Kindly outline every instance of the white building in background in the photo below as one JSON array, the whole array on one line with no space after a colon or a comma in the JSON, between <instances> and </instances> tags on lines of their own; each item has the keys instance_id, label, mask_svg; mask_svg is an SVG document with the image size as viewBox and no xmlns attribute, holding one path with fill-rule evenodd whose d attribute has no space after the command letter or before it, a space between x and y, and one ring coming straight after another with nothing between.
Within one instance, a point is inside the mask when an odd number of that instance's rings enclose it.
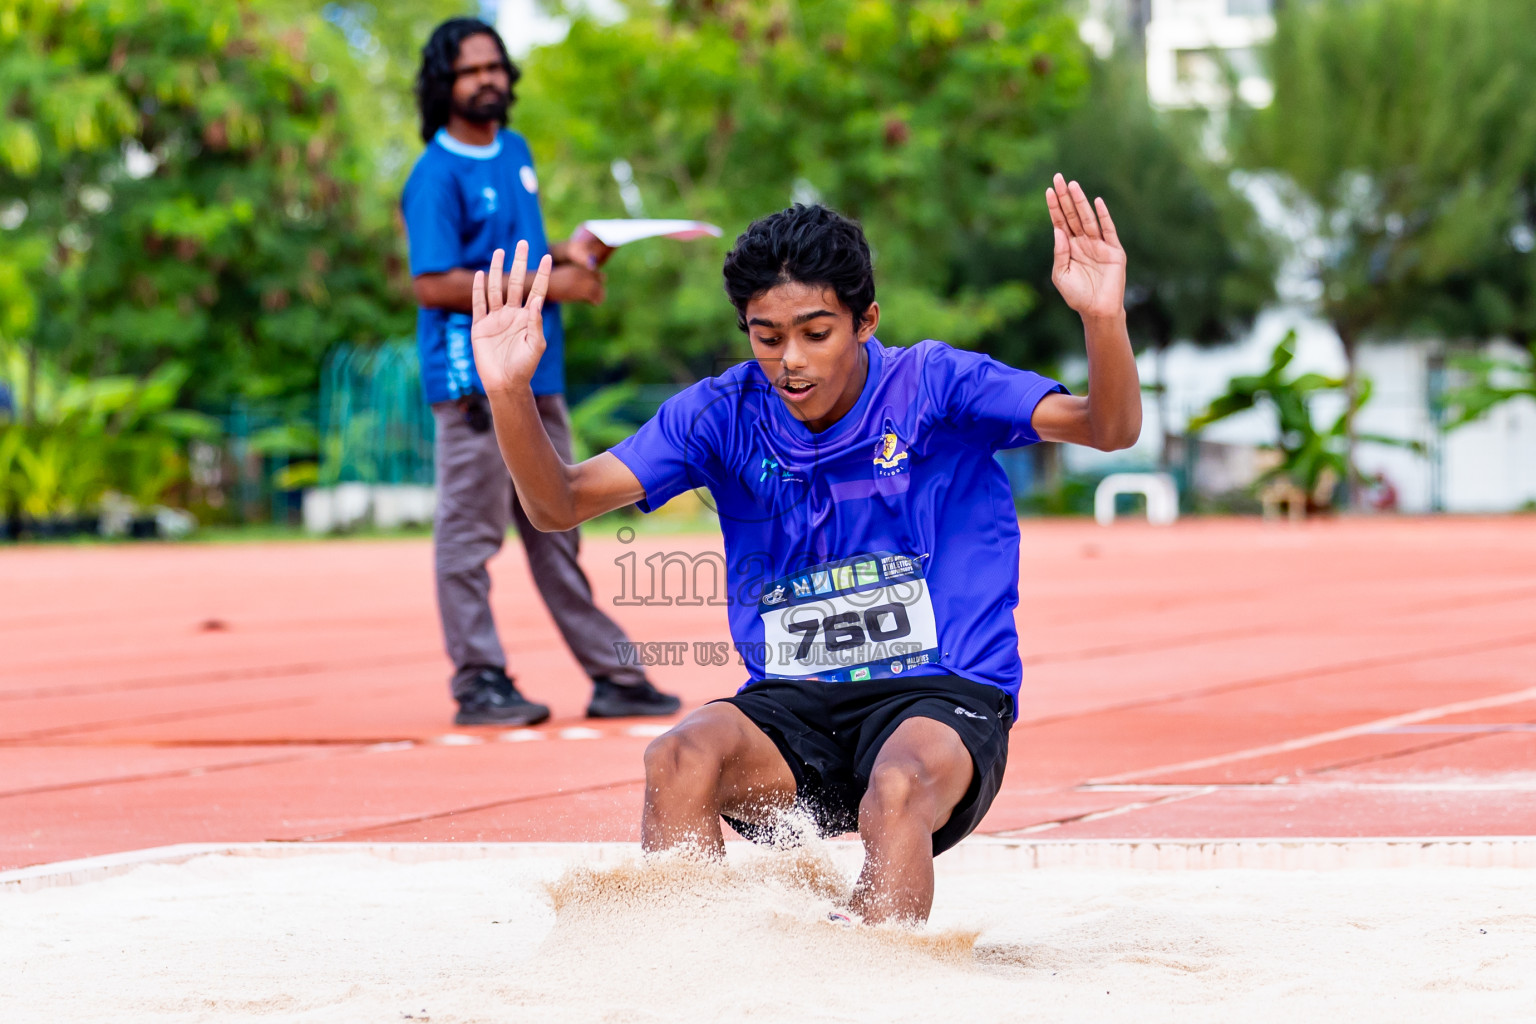
<instances>
[{"instance_id":1,"label":"white building in background","mask_svg":"<svg viewBox=\"0 0 1536 1024\"><path fill-rule=\"evenodd\" d=\"M1152 103L1165 108L1223 107L1232 101L1229 83L1235 78L1237 99L1250 106L1268 106L1274 91L1264 71L1259 51L1275 32L1272 0L1150 0L1150 18L1145 22L1144 37L1148 91Z\"/></svg>"}]
</instances>

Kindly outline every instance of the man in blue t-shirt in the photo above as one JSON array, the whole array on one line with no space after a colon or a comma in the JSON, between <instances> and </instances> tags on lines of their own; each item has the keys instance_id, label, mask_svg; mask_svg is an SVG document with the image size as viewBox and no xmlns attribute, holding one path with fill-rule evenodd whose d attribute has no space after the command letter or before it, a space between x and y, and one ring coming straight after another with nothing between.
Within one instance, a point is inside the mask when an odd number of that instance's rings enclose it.
<instances>
[{"instance_id":1,"label":"man in blue t-shirt","mask_svg":"<svg viewBox=\"0 0 1536 1024\"><path fill-rule=\"evenodd\" d=\"M504 301L498 254L484 294L475 285L473 343L502 452L536 527L562 529L633 501L649 511L688 487L708 486L718 508L726 548L730 631L749 677L737 695L703 706L647 748L642 843L647 850L689 848L723 856L722 818L750 839L791 841L806 828L827 835L858 829L867 852L850 909L868 921L925 921L933 896L933 857L975 830L1001 784L1022 672L1013 611L1019 603L1019 530L1006 478L993 452L1048 439L1112 450L1134 444L1142 423L1139 384L1123 311L1125 256L1106 206L1057 175L1046 196L1055 234L1053 282L1085 324L1089 394L1075 398L1053 380L930 340L909 348L885 348L873 336L880 319L868 247L858 225L825 208L798 206L752 223L725 261L725 285L755 358L675 395L631 438L595 458L571 466L550 446L521 443L539 419L529 382L545 345L539 322L550 266L544 259L523 304L527 250L519 246Z\"/></svg>"},{"instance_id":2,"label":"man in blue t-shirt","mask_svg":"<svg viewBox=\"0 0 1536 1024\"><path fill-rule=\"evenodd\" d=\"M547 348L529 380L540 420L536 433L571 458L570 423L564 400L562 301L602 302L604 281L596 268L611 251L591 237L548 245L538 200L538 182L529 148L521 136L504 128L518 71L492 27L476 19L454 19L438 27L425 47L417 87L423 141L428 144L405 185L401 206L409 237L411 271L418 304L418 344L424 391L435 417L438 507L434 527L437 593L445 644L455 668L450 687L459 704L455 724L533 725L549 718L549 707L526 699L510 679L489 604L487 560L499 550L510 522L518 525L535 582L569 648L594 682L588 717L672 714L681 702L654 689L639 668L620 659L630 643L618 625L594 606L590 585L578 563L579 535L574 529L546 535L529 524L490 432L490 416L470 345L470 291L474 273L488 269L494 249L524 243L537 260L548 253L554 262L541 322Z\"/></svg>"}]
</instances>

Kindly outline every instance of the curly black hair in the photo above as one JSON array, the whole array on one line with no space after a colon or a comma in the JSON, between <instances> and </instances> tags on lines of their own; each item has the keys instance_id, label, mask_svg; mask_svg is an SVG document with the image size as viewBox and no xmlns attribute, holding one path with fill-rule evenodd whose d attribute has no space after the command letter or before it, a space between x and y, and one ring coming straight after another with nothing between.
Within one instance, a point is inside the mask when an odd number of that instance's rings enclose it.
<instances>
[{"instance_id":1,"label":"curly black hair","mask_svg":"<svg viewBox=\"0 0 1536 1024\"><path fill-rule=\"evenodd\" d=\"M453 67L464 39L481 34L488 35L495 41L507 70L509 81L509 108L516 95L512 88L520 78L520 70L511 60L500 36L492 26L475 18L457 18L445 22L436 28L422 50L422 62L415 82L415 92L420 118L421 140L430 143L439 129L446 125L449 119L453 86L456 79Z\"/></svg>"},{"instance_id":2,"label":"curly black hair","mask_svg":"<svg viewBox=\"0 0 1536 1024\"><path fill-rule=\"evenodd\" d=\"M869 246L859 223L823 206L799 204L754 221L737 239L722 268L726 293L737 310L739 329L746 332L746 303L777 285L793 282L829 287L851 312L856 326L862 323L871 304L875 301L875 287Z\"/></svg>"}]
</instances>

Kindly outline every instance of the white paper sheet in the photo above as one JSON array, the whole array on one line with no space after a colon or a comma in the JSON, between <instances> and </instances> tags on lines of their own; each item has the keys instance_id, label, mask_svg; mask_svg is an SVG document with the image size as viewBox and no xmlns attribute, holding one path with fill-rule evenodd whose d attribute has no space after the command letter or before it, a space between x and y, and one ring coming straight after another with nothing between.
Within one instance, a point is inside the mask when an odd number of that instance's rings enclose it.
<instances>
[{"instance_id":1,"label":"white paper sheet","mask_svg":"<svg viewBox=\"0 0 1536 1024\"><path fill-rule=\"evenodd\" d=\"M578 232L585 231L609 247L618 247L644 238L661 237L685 240L708 236L720 237L723 233L721 228L701 221L674 219L611 219L607 220L590 220L579 226Z\"/></svg>"}]
</instances>

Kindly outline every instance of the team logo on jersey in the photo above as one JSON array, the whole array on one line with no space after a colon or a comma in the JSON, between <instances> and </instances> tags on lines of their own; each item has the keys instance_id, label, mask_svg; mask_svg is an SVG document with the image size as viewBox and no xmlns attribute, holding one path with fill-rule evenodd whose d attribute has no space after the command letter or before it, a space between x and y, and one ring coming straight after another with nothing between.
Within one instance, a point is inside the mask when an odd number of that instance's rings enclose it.
<instances>
[{"instance_id":1,"label":"team logo on jersey","mask_svg":"<svg viewBox=\"0 0 1536 1024\"><path fill-rule=\"evenodd\" d=\"M529 165L523 165L519 171L519 177L524 188L531 194L537 194L538 190L538 180L533 168Z\"/></svg>"},{"instance_id":2,"label":"team logo on jersey","mask_svg":"<svg viewBox=\"0 0 1536 1024\"><path fill-rule=\"evenodd\" d=\"M760 461L760 469L759 484L769 479L788 480L793 479L793 474L783 467L777 457L770 454L762 457Z\"/></svg>"},{"instance_id":3,"label":"team logo on jersey","mask_svg":"<svg viewBox=\"0 0 1536 1024\"><path fill-rule=\"evenodd\" d=\"M900 439L891 425L888 423L877 447L873 461L878 476L887 477L894 476L909 469L909 456L908 445Z\"/></svg>"}]
</instances>

